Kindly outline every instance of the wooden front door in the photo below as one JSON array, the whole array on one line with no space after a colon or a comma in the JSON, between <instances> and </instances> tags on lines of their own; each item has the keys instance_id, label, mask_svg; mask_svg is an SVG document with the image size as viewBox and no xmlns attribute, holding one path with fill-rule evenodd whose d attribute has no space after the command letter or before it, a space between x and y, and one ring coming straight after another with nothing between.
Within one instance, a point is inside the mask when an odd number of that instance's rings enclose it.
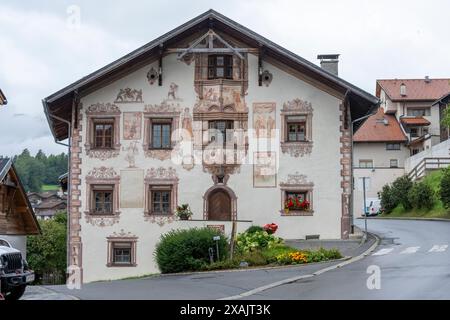
<instances>
[{"instance_id":1,"label":"wooden front door","mask_svg":"<svg viewBox=\"0 0 450 320\"><path fill-rule=\"evenodd\" d=\"M228 193L224 190L219 189L219 190L214 191L209 195L208 204L208 220L229 221L231 220L231 198Z\"/></svg>"}]
</instances>

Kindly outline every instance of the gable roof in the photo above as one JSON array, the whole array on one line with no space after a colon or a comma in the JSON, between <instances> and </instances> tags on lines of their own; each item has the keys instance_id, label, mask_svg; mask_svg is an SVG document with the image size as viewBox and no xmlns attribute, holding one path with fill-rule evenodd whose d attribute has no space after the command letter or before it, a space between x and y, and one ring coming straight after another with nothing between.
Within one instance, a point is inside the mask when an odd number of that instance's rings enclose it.
<instances>
[{"instance_id":1,"label":"gable roof","mask_svg":"<svg viewBox=\"0 0 450 320\"><path fill-rule=\"evenodd\" d=\"M14 196L18 196L21 198L13 198L15 199L19 199L26 208L26 210L18 212L18 214L23 215L19 219L21 220L21 224L22 231L20 235L24 234L28 235L35 234L40 234L41 230L38 222L34 213L31 205L26 195L25 191L11 159L7 158L0 158L0 184L2 183L9 173L10 173L15 182L15 186L19 192ZM15 235L12 233L7 233L7 235ZM12 220L6 220L8 224Z\"/></svg>"},{"instance_id":2,"label":"gable roof","mask_svg":"<svg viewBox=\"0 0 450 320\"><path fill-rule=\"evenodd\" d=\"M288 64L297 70L346 95L351 100L352 112L355 118L366 114L374 105L378 105L379 100L374 96L331 73L287 50L236 22L213 10L209 10L193 19L117 60L77 81L42 100L45 112L54 138L60 141L68 138L67 124L62 120L71 121L71 111L74 99L79 93L80 97L94 87L102 86L116 76L125 74L145 65L154 60L160 55L161 50L199 31L211 29L218 30L236 37L255 48L264 48L265 55L272 57L283 63Z\"/></svg>"},{"instance_id":3,"label":"gable roof","mask_svg":"<svg viewBox=\"0 0 450 320\"><path fill-rule=\"evenodd\" d=\"M378 98L380 95L381 89L383 89L388 97L393 101L411 101L415 100L420 101L434 101L440 98L444 95L450 92L450 79L433 79L395 79L377 80L376 94ZM400 87L403 83L406 87L406 95L402 96L400 93Z\"/></svg>"},{"instance_id":4,"label":"gable roof","mask_svg":"<svg viewBox=\"0 0 450 320\"><path fill-rule=\"evenodd\" d=\"M369 117L359 128L355 133L353 139L354 142L406 142L407 138L402 129L400 124L394 115L385 114L383 108L379 108L376 114Z\"/></svg>"}]
</instances>

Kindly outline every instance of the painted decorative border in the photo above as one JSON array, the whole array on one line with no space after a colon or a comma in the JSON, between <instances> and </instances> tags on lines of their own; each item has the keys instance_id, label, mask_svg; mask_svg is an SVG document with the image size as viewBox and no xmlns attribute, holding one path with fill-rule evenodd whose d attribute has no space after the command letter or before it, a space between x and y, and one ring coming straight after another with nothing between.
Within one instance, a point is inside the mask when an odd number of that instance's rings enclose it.
<instances>
[{"instance_id":1,"label":"painted decorative border","mask_svg":"<svg viewBox=\"0 0 450 320\"><path fill-rule=\"evenodd\" d=\"M341 123L340 128L341 136L340 140L341 146L340 150L341 154L341 158L340 162L341 166L341 178L342 176L341 185L342 190L341 201L342 205L341 212L342 210L341 221L341 239L348 239L351 231L350 204L352 191L351 182L353 178L351 166L352 160L352 139L350 125L351 127L351 117L349 104L345 101L340 106L341 115L340 118Z\"/></svg>"},{"instance_id":2,"label":"painted decorative border","mask_svg":"<svg viewBox=\"0 0 450 320\"><path fill-rule=\"evenodd\" d=\"M119 210L120 205L119 200L119 196L120 176L115 172L114 168L101 167L99 168L95 168L89 172L86 178L86 205L85 218L87 222L94 226L102 227L111 226L119 222L120 211ZM92 199L92 185L113 185L113 214L109 215L102 215L96 214L91 211Z\"/></svg>"},{"instance_id":3,"label":"painted decorative border","mask_svg":"<svg viewBox=\"0 0 450 320\"><path fill-rule=\"evenodd\" d=\"M119 233L115 232L111 235L107 237L107 262L106 267L137 267L137 245L138 237L130 232L125 232L122 228ZM131 264L118 265L113 263L113 253L114 243L124 243L122 242L131 243Z\"/></svg>"},{"instance_id":4,"label":"painted decorative border","mask_svg":"<svg viewBox=\"0 0 450 320\"><path fill-rule=\"evenodd\" d=\"M291 156L295 157L304 156L311 153L313 145L312 138L312 124L313 108L311 103L302 100L297 98L284 104L280 114L281 118L281 141L280 143L282 152L287 153ZM287 142L286 116L292 116L294 115L302 115L306 116L306 142Z\"/></svg>"},{"instance_id":5,"label":"painted decorative border","mask_svg":"<svg viewBox=\"0 0 450 320\"><path fill-rule=\"evenodd\" d=\"M179 124L180 120L181 108L179 104L174 104L166 102L161 103L163 104L155 105L146 105L144 109L144 137L142 146L143 148L145 157L157 159L161 161L167 160L171 158L172 150L177 147L178 137L175 137L173 133L178 132ZM151 140L151 125L152 119L171 119L172 129L172 133L171 140L172 148L167 150L155 149L151 149L149 148Z\"/></svg>"},{"instance_id":6,"label":"painted decorative border","mask_svg":"<svg viewBox=\"0 0 450 320\"><path fill-rule=\"evenodd\" d=\"M313 209L313 193L314 183L308 180L307 176L303 174L296 173L294 174L288 174L287 180L279 184L281 191L281 208L280 212L282 216L312 216L314 212ZM286 199L286 192L289 191L307 192L307 199L310 203L310 210L306 211L295 211L291 210L288 214L284 212L284 206Z\"/></svg>"},{"instance_id":7,"label":"painted decorative border","mask_svg":"<svg viewBox=\"0 0 450 320\"><path fill-rule=\"evenodd\" d=\"M104 103L98 103L90 106L86 109L87 123L86 139L85 144L86 154L91 158L97 158L101 160L105 160L111 158L117 157L119 155L121 146L120 141L120 120L121 112L118 106L110 103L102 104ZM94 149L94 137L93 126L94 120L100 120L103 119L114 119L114 144L112 149Z\"/></svg>"},{"instance_id":8,"label":"painted decorative border","mask_svg":"<svg viewBox=\"0 0 450 320\"><path fill-rule=\"evenodd\" d=\"M148 169L144 181L145 188L144 205L144 216L145 220L162 226L166 223L171 223L175 220L174 213L167 215L155 215L151 213L150 202L150 186L154 185L161 186L171 186L172 192L171 203L171 207L174 211L178 203L178 187L179 179L175 169L171 167L168 168L160 167L158 168L154 168Z\"/></svg>"}]
</instances>

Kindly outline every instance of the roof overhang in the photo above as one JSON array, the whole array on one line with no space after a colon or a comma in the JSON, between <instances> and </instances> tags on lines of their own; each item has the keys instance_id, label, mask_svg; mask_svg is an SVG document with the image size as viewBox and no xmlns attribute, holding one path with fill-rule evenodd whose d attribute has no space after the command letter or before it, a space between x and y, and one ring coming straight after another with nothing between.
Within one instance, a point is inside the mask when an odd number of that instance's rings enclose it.
<instances>
[{"instance_id":1,"label":"roof overhang","mask_svg":"<svg viewBox=\"0 0 450 320\"><path fill-rule=\"evenodd\" d=\"M161 55L164 49L190 35L212 29L218 32L222 32L238 38L243 42L254 48L264 48L264 55L287 65L330 88L347 96L351 106L352 118L357 118L367 114L379 104L379 99L365 91L291 52L232 20L213 10L210 10L204 13L130 53L119 59L77 81L49 96L43 100L43 107L53 135L56 140L60 141L68 138L68 126L62 119L70 122L73 102L78 94L80 98L113 81L119 77L134 71L155 60Z\"/></svg>"},{"instance_id":2,"label":"roof overhang","mask_svg":"<svg viewBox=\"0 0 450 320\"><path fill-rule=\"evenodd\" d=\"M4 94L0 88L0 106L2 105L6 105L7 103L7 99L5 95Z\"/></svg>"},{"instance_id":3,"label":"roof overhang","mask_svg":"<svg viewBox=\"0 0 450 320\"><path fill-rule=\"evenodd\" d=\"M407 126L428 126L432 123L426 119L422 117L401 117L400 120L402 123L403 124Z\"/></svg>"},{"instance_id":4,"label":"roof overhang","mask_svg":"<svg viewBox=\"0 0 450 320\"><path fill-rule=\"evenodd\" d=\"M23 231L19 233L7 233L7 235L36 235L41 233L41 229L28 198L26 193L11 159L8 160L1 169L0 174L0 183L3 181L8 173L11 172L17 185L17 188L19 192L18 196L22 197L22 201L25 203L26 211L20 213L25 215L22 217L23 225Z\"/></svg>"}]
</instances>

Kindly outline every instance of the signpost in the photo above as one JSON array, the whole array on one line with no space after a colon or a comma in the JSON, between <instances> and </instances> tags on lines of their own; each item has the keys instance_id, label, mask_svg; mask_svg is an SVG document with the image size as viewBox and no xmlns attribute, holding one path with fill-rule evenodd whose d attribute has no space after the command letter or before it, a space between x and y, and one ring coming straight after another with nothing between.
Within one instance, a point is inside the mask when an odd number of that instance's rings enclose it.
<instances>
[{"instance_id":1,"label":"signpost","mask_svg":"<svg viewBox=\"0 0 450 320\"><path fill-rule=\"evenodd\" d=\"M363 192L364 210L364 214L365 230L363 238L365 243L367 240L367 214L368 216L366 201L366 178L368 177L362 177L363 183Z\"/></svg>"}]
</instances>

